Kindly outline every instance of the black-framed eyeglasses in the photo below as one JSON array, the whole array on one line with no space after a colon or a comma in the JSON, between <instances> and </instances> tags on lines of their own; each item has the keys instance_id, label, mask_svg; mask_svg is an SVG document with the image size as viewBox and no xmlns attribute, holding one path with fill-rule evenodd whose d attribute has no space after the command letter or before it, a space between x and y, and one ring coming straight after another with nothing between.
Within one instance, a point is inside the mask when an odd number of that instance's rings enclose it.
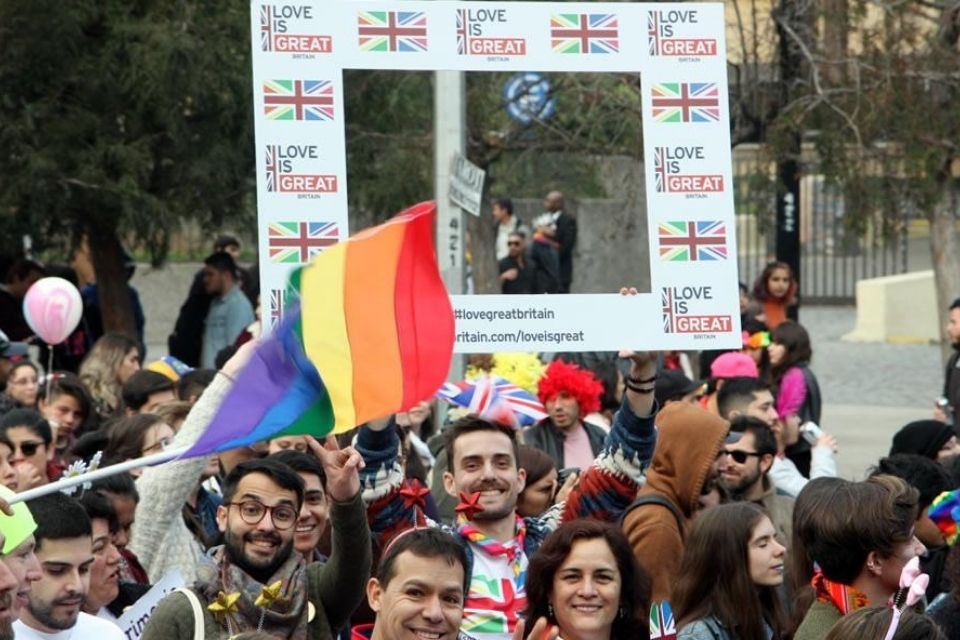
<instances>
[{"instance_id":1,"label":"black-framed eyeglasses","mask_svg":"<svg viewBox=\"0 0 960 640\"><path fill-rule=\"evenodd\" d=\"M744 464L749 457L759 457L763 454L756 452L750 452L739 450L722 450L723 453L731 457L737 464Z\"/></svg>"},{"instance_id":2,"label":"black-framed eyeglasses","mask_svg":"<svg viewBox=\"0 0 960 640\"><path fill-rule=\"evenodd\" d=\"M14 453L19 449L22 453L24 457L30 457L34 455L41 446L44 446L45 442L27 441L29 442L24 442L14 445Z\"/></svg>"},{"instance_id":3,"label":"black-framed eyeglasses","mask_svg":"<svg viewBox=\"0 0 960 640\"><path fill-rule=\"evenodd\" d=\"M241 518L246 524L255 525L260 523L269 510L273 526L279 530L285 530L293 527L299 516L298 511L291 506L282 504L271 507L254 500L224 503L228 506L233 505L237 506Z\"/></svg>"},{"instance_id":4,"label":"black-framed eyeglasses","mask_svg":"<svg viewBox=\"0 0 960 640\"><path fill-rule=\"evenodd\" d=\"M508 241L508 246L520 246L521 243L518 241Z\"/></svg>"}]
</instances>

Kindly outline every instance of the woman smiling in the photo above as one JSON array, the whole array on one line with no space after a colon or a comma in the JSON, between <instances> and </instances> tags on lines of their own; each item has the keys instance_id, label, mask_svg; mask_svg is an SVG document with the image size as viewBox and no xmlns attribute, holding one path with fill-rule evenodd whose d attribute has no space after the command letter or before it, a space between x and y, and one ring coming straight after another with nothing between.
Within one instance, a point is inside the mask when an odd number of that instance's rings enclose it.
<instances>
[{"instance_id":1,"label":"woman smiling","mask_svg":"<svg viewBox=\"0 0 960 640\"><path fill-rule=\"evenodd\" d=\"M650 580L636 562L628 542L619 529L605 523L587 520L574 520L563 525L546 539L538 552L531 558L526 583L528 606L525 616L530 625L544 617L563 640L649 640L647 616L649 605Z\"/></svg>"}]
</instances>

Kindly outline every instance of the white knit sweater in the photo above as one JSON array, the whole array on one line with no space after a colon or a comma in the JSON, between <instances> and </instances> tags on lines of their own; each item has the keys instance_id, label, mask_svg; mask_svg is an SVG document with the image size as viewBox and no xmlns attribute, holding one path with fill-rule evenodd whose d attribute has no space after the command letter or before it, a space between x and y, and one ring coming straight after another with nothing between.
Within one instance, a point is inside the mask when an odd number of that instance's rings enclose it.
<instances>
[{"instance_id":1,"label":"white knit sweater","mask_svg":"<svg viewBox=\"0 0 960 640\"><path fill-rule=\"evenodd\" d=\"M136 511L130 546L148 573L151 582L157 582L173 569L179 569L186 584L191 585L196 579L196 570L205 551L187 527L182 517L182 508L189 493L197 484L207 463L206 456L170 462L146 469L136 483L140 498ZM216 376L195 404L175 438L173 446L177 448L188 446L196 441L211 421L231 386L226 376Z\"/></svg>"}]
</instances>

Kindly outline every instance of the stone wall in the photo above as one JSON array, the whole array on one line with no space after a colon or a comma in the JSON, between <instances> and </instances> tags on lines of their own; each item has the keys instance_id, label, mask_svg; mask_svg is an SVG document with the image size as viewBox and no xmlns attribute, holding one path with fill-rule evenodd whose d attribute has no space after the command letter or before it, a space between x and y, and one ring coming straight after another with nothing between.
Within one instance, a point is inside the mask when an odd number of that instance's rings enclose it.
<instances>
[{"instance_id":1,"label":"stone wall","mask_svg":"<svg viewBox=\"0 0 960 640\"><path fill-rule=\"evenodd\" d=\"M573 292L583 293L616 292L623 286L635 286L641 292L650 292L649 250L643 165L632 158L617 157L603 160L601 175L606 193L621 196L602 199L578 199L575 193L566 193L567 210L576 216L578 224L578 241L575 250ZM514 199L515 211L527 224L543 212L541 199Z\"/></svg>"}]
</instances>

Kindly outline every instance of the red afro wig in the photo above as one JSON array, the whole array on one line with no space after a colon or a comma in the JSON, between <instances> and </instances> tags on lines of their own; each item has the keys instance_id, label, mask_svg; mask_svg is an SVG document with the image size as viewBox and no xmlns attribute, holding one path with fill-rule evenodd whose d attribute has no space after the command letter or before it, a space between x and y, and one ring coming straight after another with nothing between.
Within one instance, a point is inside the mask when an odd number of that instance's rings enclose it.
<instances>
[{"instance_id":1,"label":"red afro wig","mask_svg":"<svg viewBox=\"0 0 960 640\"><path fill-rule=\"evenodd\" d=\"M560 393L565 392L574 398L578 403L581 417L597 411L601 408L600 399L604 390L602 385L591 372L574 365L556 359L546 369L538 385L538 397L544 405Z\"/></svg>"}]
</instances>

